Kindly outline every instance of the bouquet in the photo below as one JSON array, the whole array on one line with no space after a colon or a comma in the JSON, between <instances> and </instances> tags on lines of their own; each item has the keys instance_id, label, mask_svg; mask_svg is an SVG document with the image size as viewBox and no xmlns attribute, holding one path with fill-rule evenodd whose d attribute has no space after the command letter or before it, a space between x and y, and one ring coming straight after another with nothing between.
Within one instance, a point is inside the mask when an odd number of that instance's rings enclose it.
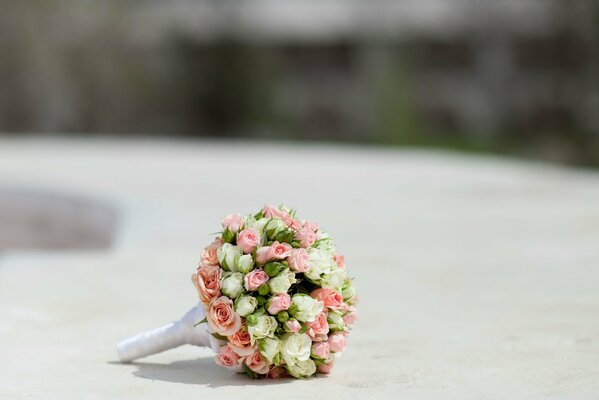
<instances>
[{"instance_id":1,"label":"bouquet","mask_svg":"<svg viewBox=\"0 0 599 400\"><path fill-rule=\"evenodd\" d=\"M213 347L216 364L238 372L244 372L254 378L276 378L290 375L297 378L306 378L318 373L329 373L336 358L340 356L346 347L349 330L357 318L356 304L357 298L353 282L344 266L344 257L337 252L329 235L321 230L317 222L297 220L295 210L284 207L265 206L258 213L244 217L235 213L222 219L222 230L211 244L203 250L197 271L192 276L201 304L191 310L179 321L123 341L117 347L121 360L127 361L186 343Z\"/></svg>"}]
</instances>

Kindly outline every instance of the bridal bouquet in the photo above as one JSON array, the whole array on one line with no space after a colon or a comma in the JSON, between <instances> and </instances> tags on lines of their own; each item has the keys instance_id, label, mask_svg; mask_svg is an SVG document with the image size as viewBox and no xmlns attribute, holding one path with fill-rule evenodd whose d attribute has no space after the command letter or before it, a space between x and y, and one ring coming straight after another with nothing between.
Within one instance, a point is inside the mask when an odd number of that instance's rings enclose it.
<instances>
[{"instance_id":1,"label":"bridal bouquet","mask_svg":"<svg viewBox=\"0 0 599 400\"><path fill-rule=\"evenodd\" d=\"M317 222L296 219L295 210L285 207L266 206L255 215L243 216L236 214L226 216L222 222L222 231L212 244L204 249L197 271L192 277L206 316L194 325L207 324L217 364L236 371L242 371L255 378L275 378L290 375L297 378L309 377L317 373L329 373L335 360L346 348L348 332L357 317L356 308L357 298L353 282L344 266L344 257L337 252L329 235L321 230Z\"/></svg>"}]
</instances>

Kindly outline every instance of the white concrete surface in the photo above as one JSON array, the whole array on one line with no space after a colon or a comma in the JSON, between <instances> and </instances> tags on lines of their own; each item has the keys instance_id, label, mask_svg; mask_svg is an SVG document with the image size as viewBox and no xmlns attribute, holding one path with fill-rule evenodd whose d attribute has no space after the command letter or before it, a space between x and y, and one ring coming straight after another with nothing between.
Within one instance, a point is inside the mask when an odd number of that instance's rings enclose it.
<instances>
[{"instance_id":1,"label":"white concrete surface","mask_svg":"<svg viewBox=\"0 0 599 400\"><path fill-rule=\"evenodd\" d=\"M88 196L114 204L120 214L120 229L112 250L93 252L11 252L0 254L0 398L87 399L279 399L284 398L387 399L548 399L598 398L599 394L599 174L506 159L417 151L391 151L353 148L205 142L15 140L1 139L0 144L0 184ZM226 212L251 212L266 202L293 204L303 216L319 220L334 236L358 285L361 318L350 338L350 347L330 377L309 380L253 381L215 366L206 350L186 346L127 366L116 363L116 340L179 317L196 301L189 278L200 252Z\"/></svg>"}]
</instances>

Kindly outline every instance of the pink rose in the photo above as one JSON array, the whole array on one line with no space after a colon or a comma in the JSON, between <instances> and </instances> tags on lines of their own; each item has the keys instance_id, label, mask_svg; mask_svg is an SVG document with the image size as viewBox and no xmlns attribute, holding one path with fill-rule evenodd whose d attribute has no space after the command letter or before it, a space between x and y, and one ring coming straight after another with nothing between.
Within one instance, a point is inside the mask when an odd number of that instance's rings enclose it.
<instances>
[{"instance_id":1,"label":"pink rose","mask_svg":"<svg viewBox=\"0 0 599 400\"><path fill-rule=\"evenodd\" d=\"M330 363L324 364L319 365L317 368L318 373L327 374L329 374L331 371L333 366L333 362L331 361Z\"/></svg>"},{"instance_id":2,"label":"pink rose","mask_svg":"<svg viewBox=\"0 0 599 400\"><path fill-rule=\"evenodd\" d=\"M325 360L329 358L330 354L330 350L329 345L327 342L316 342L318 343L313 343L311 353L317 357Z\"/></svg>"},{"instance_id":3,"label":"pink rose","mask_svg":"<svg viewBox=\"0 0 599 400\"><path fill-rule=\"evenodd\" d=\"M237 332L241 327L241 318L233 309L233 304L232 300L225 296L221 296L211 301L208 307L206 318L211 330L223 336L230 336Z\"/></svg>"},{"instance_id":4,"label":"pink rose","mask_svg":"<svg viewBox=\"0 0 599 400\"><path fill-rule=\"evenodd\" d=\"M293 218L293 217L286 212L282 212L282 214L281 218L286 225L290 228L294 230L297 230L301 228L301 223Z\"/></svg>"},{"instance_id":5,"label":"pink rose","mask_svg":"<svg viewBox=\"0 0 599 400\"><path fill-rule=\"evenodd\" d=\"M196 288L202 303L207 304L221 295L220 286L221 268L217 265L201 265L198 269L196 274L192 274L192 281Z\"/></svg>"},{"instance_id":6,"label":"pink rose","mask_svg":"<svg viewBox=\"0 0 599 400\"><path fill-rule=\"evenodd\" d=\"M329 329L329 325L327 319L327 312L321 312L316 318L313 322L305 322L308 329L307 333L313 341L317 342L326 340Z\"/></svg>"},{"instance_id":7,"label":"pink rose","mask_svg":"<svg viewBox=\"0 0 599 400\"><path fill-rule=\"evenodd\" d=\"M282 378L288 376L288 375L284 368L277 366L273 366L269 371L266 377L268 379L277 379Z\"/></svg>"},{"instance_id":8,"label":"pink rose","mask_svg":"<svg viewBox=\"0 0 599 400\"><path fill-rule=\"evenodd\" d=\"M225 367L229 369L238 370L239 368L239 363L240 357L227 346L222 346L219 351L219 353L215 356L215 360L218 365Z\"/></svg>"},{"instance_id":9,"label":"pink rose","mask_svg":"<svg viewBox=\"0 0 599 400\"><path fill-rule=\"evenodd\" d=\"M243 226L244 222L244 220L242 216L238 214L230 214L225 217L222 221L222 225L224 230L228 228L230 232L235 233Z\"/></svg>"},{"instance_id":10,"label":"pink rose","mask_svg":"<svg viewBox=\"0 0 599 400\"><path fill-rule=\"evenodd\" d=\"M251 228L247 228L240 232L237 239L237 245L241 248L243 252L247 254L252 252L260 242L260 234L255 230Z\"/></svg>"},{"instance_id":11,"label":"pink rose","mask_svg":"<svg viewBox=\"0 0 599 400\"><path fill-rule=\"evenodd\" d=\"M266 362L262 357L259 351L255 351L252 355L245 358L245 362L249 369L259 374L267 374L270 370L269 366Z\"/></svg>"},{"instance_id":12,"label":"pink rose","mask_svg":"<svg viewBox=\"0 0 599 400\"><path fill-rule=\"evenodd\" d=\"M249 291L254 291L258 289L262 284L266 283L269 279L268 275L264 271L260 269L255 269L250 272L244 276L245 288Z\"/></svg>"},{"instance_id":13,"label":"pink rose","mask_svg":"<svg viewBox=\"0 0 599 400\"><path fill-rule=\"evenodd\" d=\"M303 227L313 232L315 232L319 230L320 228L318 222L314 221L304 221L303 223Z\"/></svg>"},{"instance_id":14,"label":"pink rose","mask_svg":"<svg viewBox=\"0 0 599 400\"><path fill-rule=\"evenodd\" d=\"M305 248L308 248L312 246L316 240L316 234L312 231L305 228L301 228L300 230L295 233L295 238L299 241L301 246Z\"/></svg>"},{"instance_id":15,"label":"pink rose","mask_svg":"<svg viewBox=\"0 0 599 400\"><path fill-rule=\"evenodd\" d=\"M350 312L343 317L344 324L349 325L353 325L358 318L358 314L356 308L354 307L350 307Z\"/></svg>"},{"instance_id":16,"label":"pink rose","mask_svg":"<svg viewBox=\"0 0 599 400\"><path fill-rule=\"evenodd\" d=\"M305 249L301 248L302 249L296 249L292 250L290 255L288 256L287 260L289 264L290 269L299 272L306 272L310 269L309 258L309 254Z\"/></svg>"},{"instance_id":17,"label":"pink rose","mask_svg":"<svg viewBox=\"0 0 599 400\"><path fill-rule=\"evenodd\" d=\"M344 351L347 345L346 333L340 332L336 333L334 333L328 337L328 341L330 350L334 352L340 352Z\"/></svg>"},{"instance_id":18,"label":"pink rose","mask_svg":"<svg viewBox=\"0 0 599 400\"><path fill-rule=\"evenodd\" d=\"M343 299L342 295L338 292L332 289L328 288L322 288L312 291L310 294L311 297L317 300L322 301L325 307L331 309L340 309L343 304Z\"/></svg>"},{"instance_id":19,"label":"pink rose","mask_svg":"<svg viewBox=\"0 0 599 400\"><path fill-rule=\"evenodd\" d=\"M241 328L237 332L232 335L228 337L229 343L228 344L235 353L243 357L251 355L254 351L251 342L251 337L244 323Z\"/></svg>"},{"instance_id":20,"label":"pink rose","mask_svg":"<svg viewBox=\"0 0 599 400\"><path fill-rule=\"evenodd\" d=\"M217 253L218 249L222 246L223 242L220 237L214 240L213 243L208 246L202 251L201 260L201 265L218 265L218 260Z\"/></svg>"},{"instance_id":21,"label":"pink rose","mask_svg":"<svg viewBox=\"0 0 599 400\"><path fill-rule=\"evenodd\" d=\"M276 259L283 259L287 257L291 252L293 248L289 244L285 243L280 243L276 241L269 246L265 246L258 249L256 255L256 262L261 265L262 265L271 260Z\"/></svg>"},{"instance_id":22,"label":"pink rose","mask_svg":"<svg viewBox=\"0 0 599 400\"><path fill-rule=\"evenodd\" d=\"M268 306L267 311L273 315L277 314L281 311L286 310L290 307L291 303L291 299L290 295L286 293L278 294L271 297Z\"/></svg>"},{"instance_id":23,"label":"pink rose","mask_svg":"<svg viewBox=\"0 0 599 400\"><path fill-rule=\"evenodd\" d=\"M342 255L336 254L338 255L334 255L333 258L339 269L340 268L344 268L344 263L345 257Z\"/></svg>"},{"instance_id":24,"label":"pink rose","mask_svg":"<svg viewBox=\"0 0 599 400\"><path fill-rule=\"evenodd\" d=\"M282 215L281 211L277 208L273 206L267 205L265 205L262 210L265 218L280 218Z\"/></svg>"},{"instance_id":25,"label":"pink rose","mask_svg":"<svg viewBox=\"0 0 599 400\"><path fill-rule=\"evenodd\" d=\"M285 322L286 326L289 331L293 333L297 333L301 329L301 325L298 321L294 319L291 319Z\"/></svg>"}]
</instances>

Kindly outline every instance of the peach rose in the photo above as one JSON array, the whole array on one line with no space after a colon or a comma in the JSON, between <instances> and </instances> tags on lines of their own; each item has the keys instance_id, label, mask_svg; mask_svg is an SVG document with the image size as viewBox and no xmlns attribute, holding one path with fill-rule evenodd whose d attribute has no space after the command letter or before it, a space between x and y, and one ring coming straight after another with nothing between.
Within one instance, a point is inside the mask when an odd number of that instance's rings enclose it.
<instances>
[{"instance_id":1,"label":"peach rose","mask_svg":"<svg viewBox=\"0 0 599 400\"><path fill-rule=\"evenodd\" d=\"M337 254L333 256L333 258L339 269L340 268L344 268L344 262L345 258L343 255Z\"/></svg>"},{"instance_id":2,"label":"peach rose","mask_svg":"<svg viewBox=\"0 0 599 400\"><path fill-rule=\"evenodd\" d=\"M259 374L267 374L270 370L269 366L266 362L262 357L259 351L255 351L252 355L245 358L245 363L248 367L250 369L255 372Z\"/></svg>"},{"instance_id":3,"label":"peach rose","mask_svg":"<svg viewBox=\"0 0 599 400\"><path fill-rule=\"evenodd\" d=\"M213 243L208 246L202 251L201 260L201 265L218 265L218 260L217 253L218 249L222 246L223 242L220 237L214 240Z\"/></svg>"},{"instance_id":4,"label":"peach rose","mask_svg":"<svg viewBox=\"0 0 599 400\"><path fill-rule=\"evenodd\" d=\"M233 311L233 301L224 295L210 301L206 315L207 321L212 331L224 336L230 336L236 333L241 327L241 317Z\"/></svg>"},{"instance_id":5,"label":"peach rose","mask_svg":"<svg viewBox=\"0 0 599 400\"><path fill-rule=\"evenodd\" d=\"M342 295L338 292L332 289L328 288L322 288L312 291L310 294L311 297L317 300L322 301L325 307L331 309L340 309L343 304L343 299Z\"/></svg>"},{"instance_id":6,"label":"peach rose","mask_svg":"<svg viewBox=\"0 0 599 400\"><path fill-rule=\"evenodd\" d=\"M219 353L215 356L215 360L218 365L225 367L229 369L238 370L240 362L239 364L240 357L227 346L222 346L219 351Z\"/></svg>"},{"instance_id":7,"label":"peach rose","mask_svg":"<svg viewBox=\"0 0 599 400\"><path fill-rule=\"evenodd\" d=\"M327 319L327 312L321 312L316 318L313 322L306 322L306 326L308 327L308 331L306 332L311 339L316 342L323 341L327 339L327 335L329 331L329 325Z\"/></svg>"},{"instance_id":8,"label":"peach rose","mask_svg":"<svg viewBox=\"0 0 599 400\"><path fill-rule=\"evenodd\" d=\"M263 210L264 217L269 218L280 218L282 215L281 211L277 208L273 206L269 205L264 205Z\"/></svg>"},{"instance_id":9,"label":"peach rose","mask_svg":"<svg viewBox=\"0 0 599 400\"><path fill-rule=\"evenodd\" d=\"M327 342L316 342L318 343L313 343L311 353L315 356L317 357L325 360L329 358L330 354L330 350L329 345Z\"/></svg>"},{"instance_id":10,"label":"peach rose","mask_svg":"<svg viewBox=\"0 0 599 400\"><path fill-rule=\"evenodd\" d=\"M344 351L347 345L346 333L342 332L338 332L333 334L328 337L328 341L330 350L334 352L340 352Z\"/></svg>"},{"instance_id":11,"label":"peach rose","mask_svg":"<svg viewBox=\"0 0 599 400\"><path fill-rule=\"evenodd\" d=\"M354 306L349 308L349 313L347 314L343 317L343 321L345 325L353 325L358 318L358 315L357 310Z\"/></svg>"},{"instance_id":12,"label":"peach rose","mask_svg":"<svg viewBox=\"0 0 599 400\"><path fill-rule=\"evenodd\" d=\"M243 226L244 222L244 220L242 216L238 214L230 214L225 217L222 221L222 226L225 231L228 228L230 232L234 233L238 232L241 227Z\"/></svg>"},{"instance_id":13,"label":"peach rose","mask_svg":"<svg viewBox=\"0 0 599 400\"><path fill-rule=\"evenodd\" d=\"M290 307L291 303L291 298L289 294L286 293L276 294L276 295L272 296L268 303L267 311L272 315L277 314L281 311L286 310Z\"/></svg>"},{"instance_id":14,"label":"peach rose","mask_svg":"<svg viewBox=\"0 0 599 400\"><path fill-rule=\"evenodd\" d=\"M237 245L241 248L244 253L248 254L254 251L256 247L260 242L260 234L255 230L251 228L248 228L241 231L238 236L237 241Z\"/></svg>"},{"instance_id":15,"label":"peach rose","mask_svg":"<svg viewBox=\"0 0 599 400\"><path fill-rule=\"evenodd\" d=\"M291 270L298 272L306 272L310 269L309 258L309 254L305 249L301 248L302 249L295 249L291 251L291 253L287 258L288 263Z\"/></svg>"},{"instance_id":16,"label":"peach rose","mask_svg":"<svg viewBox=\"0 0 599 400\"><path fill-rule=\"evenodd\" d=\"M210 302L221 295L220 288L221 268L217 265L209 265L202 265L198 268L197 273L192 275L192 281L196 288L202 303L206 304Z\"/></svg>"},{"instance_id":17,"label":"peach rose","mask_svg":"<svg viewBox=\"0 0 599 400\"><path fill-rule=\"evenodd\" d=\"M250 355L255 351L251 344L251 337L244 323L241 328L237 332L232 335L228 337L229 345L234 352L240 356L244 357Z\"/></svg>"},{"instance_id":18,"label":"peach rose","mask_svg":"<svg viewBox=\"0 0 599 400\"><path fill-rule=\"evenodd\" d=\"M330 363L324 364L319 365L317 368L318 373L325 374L329 374L331 371L333 366L333 362L331 361Z\"/></svg>"},{"instance_id":19,"label":"peach rose","mask_svg":"<svg viewBox=\"0 0 599 400\"><path fill-rule=\"evenodd\" d=\"M268 275L264 271L260 269L254 269L254 270L245 275L244 278L245 288L249 291L254 291L258 289L262 284L266 283L269 279Z\"/></svg>"},{"instance_id":20,"label":"peach rose","mask_svg":"<svg viewBox=\"0 0 599 400\"><path fill-rule=\"evenodd\" d=\"M295 238L299 241L301 246L305 248L308 248L312 246L316 240L316 236L315 232L305 228L302 228L295 233Z\"/></svg>"}]
</instances>

